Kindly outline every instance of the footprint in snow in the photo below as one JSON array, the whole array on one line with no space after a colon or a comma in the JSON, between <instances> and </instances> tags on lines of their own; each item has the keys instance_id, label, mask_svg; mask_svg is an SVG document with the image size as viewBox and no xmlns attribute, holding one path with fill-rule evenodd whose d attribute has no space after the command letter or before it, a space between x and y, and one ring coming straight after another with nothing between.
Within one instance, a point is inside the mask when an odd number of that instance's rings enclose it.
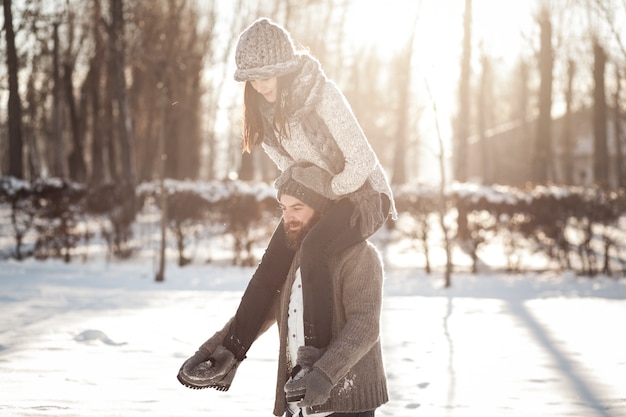
<instances>
[{"instance_id":1,"label":"footprint in snow","mask_svg":"<svg viewBox=\"0 0 626 417\"><path fill-rule=\"evenodd\" d=\"M79 342L86 342L99 341L107 345L116 346L125 345L126 342L117 343L112 340L103 332L99 330L85 330L75 337L74 339Z\"/></svg>"}]
</instances>

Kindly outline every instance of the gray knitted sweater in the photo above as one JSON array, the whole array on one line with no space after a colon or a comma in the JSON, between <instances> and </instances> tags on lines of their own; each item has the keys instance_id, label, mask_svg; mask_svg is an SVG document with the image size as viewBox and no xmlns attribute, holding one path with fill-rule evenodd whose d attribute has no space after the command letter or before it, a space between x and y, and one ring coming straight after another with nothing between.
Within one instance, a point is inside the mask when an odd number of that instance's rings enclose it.
<instances>
[{"instance_id":1,"label":"gray knitted sweater","mask_svg":"<svg viewBox=\"0 0 626 417\"><path fill-rule=\"evenodd\" d=\"M335 385L330 398L326 403L315 407L308 412L357 412L375 409L389 400L380 339L380 318L382 302L383 271L381 258L375 247L368 242L364 241L342 252L331 261L331 271L334 289L333 296L334 315L332 324L333 334L331 342L323 356L316 362L315 367L325 374ZM287 340L288 336L287 319L291 289L298 263L294 262L282 290L278 296L263 328L267 329L275 320L278 324L280 347L274 414L278 416L285 414L286 404L284 386L288 379L290 370L287 363Z\"/></svg>"},{"instance_id":2,"label":"gray knitted sweater","mask_svg":"<svg viewBox=\"0 0 626 417\"><path fill-rule=\"evenodd\" d=\"M338 196L345 196L359 189L368 180L373 189L388 196L392 204L392 217L397 217L391 189L385 173L376 155L368 141L347 101L337 86L326 78L316 59L309 55L305 55L303 68L292 86L296 104L288 123L288 137L277 137L277 133L266 133L263 143L264 149L280 170L284 171L295 162L310 162L334 175L331 182L332 192ZM310 112L315 112L324 123L334 143L321 143L312 138L310 132L306 128L306 119ZM337 165L343 168L340 172L336 172Z\"/></svg>"}]
</instances>

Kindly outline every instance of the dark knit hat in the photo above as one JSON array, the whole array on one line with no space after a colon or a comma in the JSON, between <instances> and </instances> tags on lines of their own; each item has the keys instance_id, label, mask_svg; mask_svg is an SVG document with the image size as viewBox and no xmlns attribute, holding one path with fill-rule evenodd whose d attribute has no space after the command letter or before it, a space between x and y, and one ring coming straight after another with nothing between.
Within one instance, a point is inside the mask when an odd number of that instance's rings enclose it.
<instances>
[{"instance_id":1,"label":"dark knit hat","mask_svg":"<svg viewBox=\"0 0 626 417\"><path fill-rule=\"evenodd\" d=\"M275 182L275 187L277 190L277 198L279 201L283 194L291 196L296 198L315 210L321 213L326 212L332 205L333 201L327 198L313 190L303 185L292 177L291 173L293 167L299 164L295 164L286 169Z\"/></svg>"},{"instance_id":2,"label":"dark knit hat","mask_svg":"<svg viewBox=\"0 0 626 417\"><path fill-rule=\"evenodd\" d=\"M277 24L266 18L260 18L254 22L246 29L240 35L236 49L235 58L237 69L234 74L235 81L245 81L278 77L295 71L302 66L301 56L296 54L293 42L288 32Z\"/></svg>"}]
</instances>

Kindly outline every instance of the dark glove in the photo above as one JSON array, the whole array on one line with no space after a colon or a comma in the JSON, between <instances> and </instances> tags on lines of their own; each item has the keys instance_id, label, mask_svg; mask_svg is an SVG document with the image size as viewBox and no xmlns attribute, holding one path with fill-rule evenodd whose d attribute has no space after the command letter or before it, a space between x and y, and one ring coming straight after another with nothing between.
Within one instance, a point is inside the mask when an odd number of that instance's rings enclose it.
<instances>
[{"instance_id":1,"label":"dark glove","mask_svg":"<svg viewBox=\"0 0 626 417\"><path fill-rule=\"evenodd\" d=\"M194 355L187 359L183 364L180 370L188 373L201 363L208 361L211 355L211 353L205 349L201 347L198 351L196 351Z\"/></svg>"},{"instance_id":2,"label":"dark glove","mask_svg":"<svg viewBox=\"0 0 626 417\"><path fill-rule=\"evenodd\" d=\"M297 405L302 408L324 404L330 397L330 393L333 387L332 383L322 372L315 368L314 368L300 379L295 380L291 379L285 385L284 389L287 397L293 396L294 394L304 390L305 394L304 399L300 401Z\"/></svg>"},{"instance_id":3,"label":"dark glove","mask_svg":"<svg viewBox=\"0 0 626 417\"><path fill-rule=\"evenodd\" d=\"M208 361L212 354L223 342L229 328L234 318L231 318L222 329L218 331L201 345L197 352L184 362L179 371L179 381L185 385L187 385L180 378L181 373L190 374L195 367L204 362Z\"/></svg>"},{"instance_id":4,"label":"dark glove","mask_svg":"<svg viewBox=\"0 0 626 417\"><path fill-rule=\"evenodd\" d=\"M295 181L325 197L332 200L336 200L340 197L332 191L332 183L333 175L321 168L313 164L303 164L299 163L291 167L291 176Z\"/></svg>"},{"instance_id":5,"label":"dark glove","mask_svg":"<svg viewBox=\"0 0 626 417\"><path fill-rule=\"evenodd\" d=\"M184 363L179 372L178 379L183 385L193 389L212 388L222 391L227 391L230 387L235 375L238 366L240 362L234 356L232 352L220 345L215 350L206 361L197 362L197 360L202 359L206 353L206 350L200 349L201 353L193 356Z\"/></svg>"},{"instance_id":6,"label":"dark glove","mask_svg":"<svg viewBox=\"0 0 626 417\"><path fill-rule=\"evenodd\" d=\"M292 369L290 381L298 380L302 378L311 371L315 363L322 356L326 349L321 349L311 346L299 346L297 354L296 366ZM303 399L306 392L303 386L299 388L291 390L290 392L286 392L286 396L287 402L297 402Z\"/></svg>"},{"instance_id":7,"label":"dark glove","mask_svg":"<svg viewBox=\"0 0 626 417\"><path fill-rule=\"evenodd\" d=\"M321 349L311 346L299 346L297 353L297 357L296 364L303 368L312 368L315 363L322 356L326 349Z\"/></svg>"},{"instance_id":8,"label":"dark glove","mask_svg":"<svg viewBox=\"0 0 626 417\"><path fill-rule=\"evenodd\" d=\"M382 211L382 202L380 193L377 192L370 188L363 187L349 196L351 202L355 205L355 209L352 215L350 222L351 227L355 226L358 219L362 237L368 237L372 235L384 224L386 216Z\"/></svg>"},{"instance_id":9,"label":"dark glove","mask_svg":"<svg viewBox=\"0 0 626 417\"><path fill-rule=\"evenodd\" d=\"M211 364L208 367L208 361L200 365L206 365L207 377L217 379L222 378L227 375L236 364L238 362L232 352L220 345L211 356L210 359Z\"/></svg>"}]
</instances>

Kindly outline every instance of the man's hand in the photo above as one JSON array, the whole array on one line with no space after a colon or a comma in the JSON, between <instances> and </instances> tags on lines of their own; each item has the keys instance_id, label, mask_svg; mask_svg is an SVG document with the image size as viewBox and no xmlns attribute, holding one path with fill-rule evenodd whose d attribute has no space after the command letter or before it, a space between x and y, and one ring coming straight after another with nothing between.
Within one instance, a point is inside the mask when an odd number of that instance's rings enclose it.
<instances>
[{"instance_id":1,"label":"man's hand","mask_svg":"<svg viewBox=\"0 0 626 417\"><path fill-rule=\"evenodd\" d=\"M202 349L184 363L179 372L177 377L180 383L192 389L214 388L221 391L228 390L234 378L236 370L240 362L234 356L232 352L220 345L215 350L211 355L206 356L207 351ZM207 360L201 360L206 357Z\"/></svg>"},{"instance_id":2,"label":"man's hand","mask_svg":"<svg viewBox=\"0 0 626 417\"><path fill-rule=\"evenodd\" d=\"M304 399L300 401L297 405L302 408L310 407L323 404L330 398L330 393L333 387L332 383L322 372L315 368L300 379L288 381L285 385L284 389L287 397L291 397L296 393L305 389L305 394Z\"/></svg>"},{"instance_id":3,"label":"man's hand","mask_svg":"<svg viewBox=\"0 0 626 417\"><path fill-rule=\"evenodd\" d=\"M182 365L181 370L188 373L201 363L208 361L212 353L201 347L198 351L196 351L194 355L187 359Z\"/></svg>"},{"instance_id":4,"label":"man's hand","mask_svg":"<svg viewBox=\"0 0 626 417\"><path fill-rule=\"evenodd\" d=\"M211 366L206 368L207 377L215 379L219 379L225 377L238 362L234 356L234 354L227 349L220 345L210 357Z\"/></svg>"}]
</instances>

